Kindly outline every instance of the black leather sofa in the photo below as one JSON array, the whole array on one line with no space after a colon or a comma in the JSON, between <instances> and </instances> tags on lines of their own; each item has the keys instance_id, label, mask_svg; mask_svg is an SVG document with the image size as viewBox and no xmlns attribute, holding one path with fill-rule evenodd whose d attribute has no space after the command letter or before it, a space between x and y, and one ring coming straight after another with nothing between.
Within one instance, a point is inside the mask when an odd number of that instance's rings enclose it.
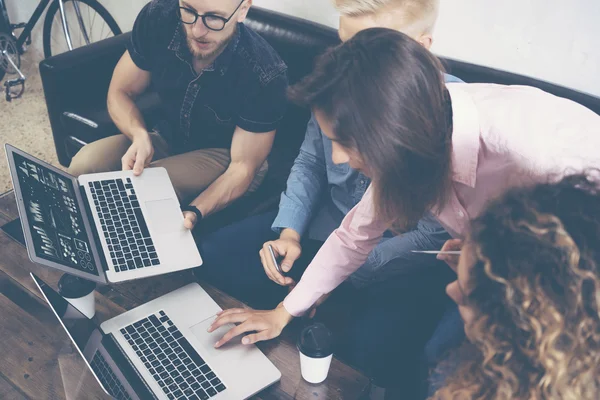
<instances>
[{"instance_id":1,"label":"black leather sofa","mask_svg":"<svg viewBox=\"0 0 600 400\"><path fill-rule=\"evenodd\" d=\"M114 67L124 51L129 37L128 33L46 59L39 64L49 116L59 161L63 166L68 166L74 154L84 145L98 139L119 133L108 115L106 104L107 91ZM290 82L294 83L311 71L315 57L328 47L337 44L339 40L335 30L312 22L254 7L250 12L246 23L265 38L280 54L289 67ZM263 211L276 206L291 166L301 144L309 115L308 111L291 105L279 130L273 151L269 159L271 168L264 183L257 192L241 199L235 204L204 223L204 229L209 231L251 214ZM468 82L486 82L535 86L559 96L572 99L600 114L600 99L562 87L523 76L449 59L441 59L448 72ZM157 94L149 93L138 98L138 104L150 124L161 104Z\"/></svg>"}]
</instances>

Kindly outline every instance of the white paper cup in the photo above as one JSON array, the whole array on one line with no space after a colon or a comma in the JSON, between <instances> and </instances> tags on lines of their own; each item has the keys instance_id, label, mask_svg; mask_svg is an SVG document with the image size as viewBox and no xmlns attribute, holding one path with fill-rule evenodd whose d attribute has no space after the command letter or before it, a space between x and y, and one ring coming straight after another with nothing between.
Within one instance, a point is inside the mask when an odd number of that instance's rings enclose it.
<instances>
[{"instance_id":1,"label":"white paper cup","mask_svg":"<svg viewBox=\"0 0 600 400\"><path fill-rule=\"evenodd\" d=\"M58 284L59 294L72 306L67 308L63 317L68 319L93 318L95 314L95 295L94 291L96 284L92 282L66 274L64 274L59 281Z\"/></svg>"},{"instance_id":2,"label":"white paper cup","mask_svg":"<svg viewBox=\"0 0 600 400\"><path fill-rule=\"evenodd\" d=\"M82 317L81 314L90 319L94 318L95 312L95 294L93 290L92 292L85 296L80 298L70 299L65 297L65 301L66 300L76 309L68 308L63 318L72 319L77 319Z\"/></svg>"},{"instance_id":3,"label":"white paper cup","mask_svg":"<svg viewBox=\"0 0 600 400\"><path fill-rule=\"evenodd\" d=\"M300 355L301 372L303 379L310 383L316 384L324 381L327 377L333 354L333 340L331 331L319 322L304 328L301 333L298 342L298 348Z\"/></svg>"},{"instance_id":4,"label":"white paper cup","mask_svg":"<svg viewBox=\"0 0 600 400\"><path fill-rule=\"evenodd\" d=\"M323 382L327 378L333 354L323 358L313 358L306 356L301 352L300 353L301 373L304 380L310 383L316 384Z\"/></svg>"}]
</instances>

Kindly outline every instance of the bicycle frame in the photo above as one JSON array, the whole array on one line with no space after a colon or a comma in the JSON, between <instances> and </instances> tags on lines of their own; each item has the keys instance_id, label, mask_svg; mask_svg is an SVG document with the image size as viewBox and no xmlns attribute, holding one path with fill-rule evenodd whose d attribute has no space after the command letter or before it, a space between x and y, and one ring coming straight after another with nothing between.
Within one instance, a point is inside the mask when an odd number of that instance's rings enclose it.
<instances>
[{"instance_id":1,"label":"bicycle frame","mask_svg":"<svg viewBox=\"0 0 600 400\"><path fill-rule=\"evenodd\" d=\"M41 0L29 20L23 28L23 30L16 39L17 48L22 52L23 46L35 26L46 8L52 1L58 1L61 17L63 29L69 50L72 50L72 44L64 12L64 4L62 0ZM5 0L0 0L0 32L4 31L10 34L12 33L14 27L10 22L7 11ZM89 43L89 39L82 20L80 10L77 3L74 3L78 21L84 34L84 39L88 45Z\"/></svg>"},{"instance_id":2,"label":"bicycle frame","mask_svg":"<svg viewBox=\"0 0 600 400\"><path fill-rule=\"evenodd\" d=\"M26 24L23 30L17 39L16 37L17 48L21 51L23 45L46 8L50 2L55 0L41 0L30 19ZM3 19L2 24L6 23L8 25L8 29L5 28L7 33L12 33L13 28L7 15L5 0L0 0L0 7L2 10L4 15Z\"/></svg>"}]
</instances>

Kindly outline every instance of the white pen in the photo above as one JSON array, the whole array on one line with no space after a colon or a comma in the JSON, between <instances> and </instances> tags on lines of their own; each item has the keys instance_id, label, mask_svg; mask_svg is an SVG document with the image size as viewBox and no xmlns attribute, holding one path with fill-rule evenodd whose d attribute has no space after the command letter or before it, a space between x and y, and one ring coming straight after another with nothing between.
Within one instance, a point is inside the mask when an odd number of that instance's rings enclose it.
<instances>
[{"instance_id":1,"label":"white pen","mask_svg":"<svg viewBox=\"0 0 600 400\"><path fill-rule=\"evenodd\" d=\"M461 251L426 251L412 250L413 253L432 254L441 254L456 255L460 255L461 253Z\"/></svg>"}]
</instances>

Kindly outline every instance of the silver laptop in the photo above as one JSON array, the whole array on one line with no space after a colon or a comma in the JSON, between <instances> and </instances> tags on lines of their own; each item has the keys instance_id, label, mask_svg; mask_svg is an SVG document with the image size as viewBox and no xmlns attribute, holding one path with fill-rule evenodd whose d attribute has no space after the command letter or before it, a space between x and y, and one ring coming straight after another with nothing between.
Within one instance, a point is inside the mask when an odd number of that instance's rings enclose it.
<instances>
[{"instance_id":1,"label":"silver laptop","mask_svg":"<svg viewBox=\"0 0 600 400\"><path fill-rule=\"evenodd\" d=\"M247 398L280 380L280 372L255 345L242 345L239 340L216 350L213 345L234 325L223 327L209 334L207 330L221 309L207 293L196 283L192 283L109 320L98 327L39 278L31 274L39 289L103 389L116 399L189 399L239 400ZM78 318L70 319L64 316L76 314Z\"/></svg>"},{"instance_id":2,"label":"silver laptop","mask_svg":"<svg viewBox=\"0 0 600 400\"><path fill-rule=\"evenodd\" d=\"M184 227L178 200L165 168L148 168L138 177L127 171L82 175L78 179L10 145L5 144L8 162L29 257L34 262L56 268L70 274L101 283L118 282L163 274L200 266L202 261L191 232Z\"/></svg>"}]
</instances>

